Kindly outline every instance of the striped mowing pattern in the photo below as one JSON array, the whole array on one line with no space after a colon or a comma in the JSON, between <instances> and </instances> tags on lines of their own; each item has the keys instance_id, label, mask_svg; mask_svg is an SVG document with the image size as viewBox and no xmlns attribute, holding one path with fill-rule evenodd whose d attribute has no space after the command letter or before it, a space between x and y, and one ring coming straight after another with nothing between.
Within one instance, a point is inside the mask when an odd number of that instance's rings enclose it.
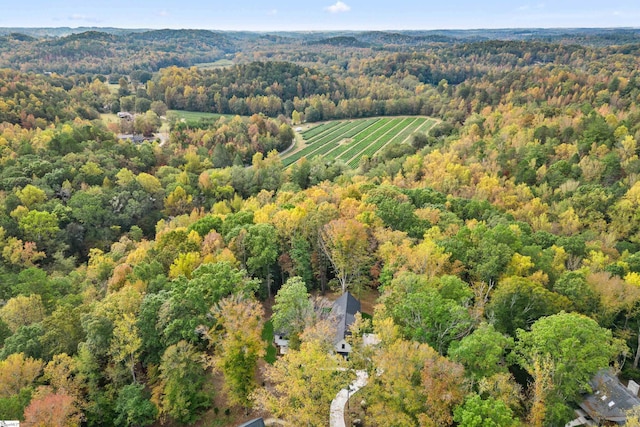
<instances>
[{"instance_id":1,"label":"striped mowing pattern","mask_svg":"<svg viewBox=\"0 0 640 427\"><path fill-rule=\"evenodd\" d=\"M307 140L341 123L341 122L337 121L333 121L331 122L327 122L302 132L302 136Z\"/></svg>"},{"instance_id":2,"label":"striped mowing pattern","mask_svg":"<svg viewBox=\"0 0 640 427\"><path fill-rule=\"evenodd\" d=\"M328 154L329 158L341 159L343 160L348 159L372 143L392 129L400 123L403 119L393 119L382 121L383 125L363 138L358 138L360 135L355 138L351 144L342 145L342 146Z\"/></svg>"},{"instance_id":3,"label":"striped mowing pattern","mask_svg":"<svg viewBox=\"0 0 640 427\"><path fill-rule=\"evenodd\" d=\"M312 128L302 133L306 146L300 150L282 159L282 163L286 167L304 157L311 159L318 156L323 156L328 159L340 159L353 168L357 167L362 156L366 155L370 157L390 143L407 143L415 132L426 132L437 122L425 117L386 117L384 118L360 119L341 121L327 122Z\"/></svg>"},{"instance_id":4,"label":"striped mowing pattern","mask_svg":"<svg viewBox=\"0 0 640 427\"><path fill-rule=\"evenodd\" d=\"M287 162L292 162L300 158L305 157L309 159L313 158L319 155L324 155L333 149L339 146L339 142L361 132L379 120L377 119L370 119L362 121L362 120L352 122L354 126L349 129L344 129L347 133L341 133L338 135L333 134L315 142L308 146L304 149L293 155L293 159L289 158L286 159Z\"/></svg>"}]
</instances>

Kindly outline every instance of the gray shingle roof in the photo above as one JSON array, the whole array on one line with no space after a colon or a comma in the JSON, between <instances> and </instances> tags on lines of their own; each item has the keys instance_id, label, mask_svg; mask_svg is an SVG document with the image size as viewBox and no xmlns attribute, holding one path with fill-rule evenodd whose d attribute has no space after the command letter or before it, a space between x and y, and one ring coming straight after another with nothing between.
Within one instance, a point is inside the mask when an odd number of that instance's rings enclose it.
<instances>
[{"instance_id":1,"label":"gray shingle roof","mask_svg":"<svg viewBox=\"0 0 640 427\"><path fill-rule=\"evenodd\" d=\"M595 420L601 422L606 420L613 422L624 422L626 419L626 411L636 406L640 406L640 399L632 394L627 388L622 385L615 375L606 370L602 370L596 374L590 382L593 392L593 394L587 396L579 406L584 410Z\"/></svg>"},{"instance_id":2,"label":"gray shingle roof","mask_svg":"<svg viewBox=\"0 0 640 427\"><path fill-rule=\"evenodd\" d=\"M355 314L361 311L361 304L351 293L347 291L335 301L332 307L331 314L336 320L336 335L334 340L334 344L342 340L345 336L349 328L355 321Z\"/></svg>"},{"instance_id":3,"label":"gray shingle roof","mask_svg":"<svg viewBox=\"0 0 640 427\"><path fill-rule=\"evenodd\" d=\"M266 427L262 418L258 418L253 420L252 420L245 423L237 427Z\"/></svg>"}]
</instances>

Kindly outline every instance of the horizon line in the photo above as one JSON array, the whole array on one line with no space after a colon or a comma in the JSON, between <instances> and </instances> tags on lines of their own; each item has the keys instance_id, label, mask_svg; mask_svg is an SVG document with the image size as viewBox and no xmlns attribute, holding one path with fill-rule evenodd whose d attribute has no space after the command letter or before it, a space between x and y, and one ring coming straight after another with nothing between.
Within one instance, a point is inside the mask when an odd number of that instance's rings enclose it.
<instances>
[{"instance_id":1,"label":"horizon line","mask_svg":"<svg viewBox=\"0 0 640 427\"><path fill-rule=\"evenodd\" d=\"M431 29L423 28L387 28L383 29L379 28L353 29L316 29L312 30L304 29L220 29L189 27L132 27L102 26L93 26L85 25L76 27L70 26L0 26L1 29L27 29L32 30L69 29L73 30L88 29L144 30L145 31L168 30L199 30L217 32L286 32L309 33L334 32L338 31L351 32L376 31L384 32L393 31L486 31L490 30L494 31L499 30L511 31L516 30L640 30L640 26L636 27L630 26L622 26L584 27L580 26L574 27L569 26L549 27L501 27L449 28L435 28Z\"/></svg>"}]
</instances>

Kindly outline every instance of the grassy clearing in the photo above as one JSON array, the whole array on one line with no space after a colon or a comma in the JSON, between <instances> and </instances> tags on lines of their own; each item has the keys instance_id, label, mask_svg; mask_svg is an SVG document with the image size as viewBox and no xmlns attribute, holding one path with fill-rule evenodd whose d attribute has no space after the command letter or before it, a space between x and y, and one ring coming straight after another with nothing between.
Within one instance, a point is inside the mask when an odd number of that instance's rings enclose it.
<instances>
[{"instance_id":1,"label":"grassy clearing","mask_svg":"<svg viewBox=\"0 0 640 427\"><path fill-rule=\"evenodd\" d=\"M236 116L229 114L222 114L202 112L198 112L179 110L169 110L169 112L174 113L181 119L185 119L187 121L213 120L217 120L221 117L225 117L232 118Z\"/></svg>"},{"instance_id":2,"label":"grassy clearing","mask_svg":"<svg viewBox=\"0 0 640 427\"><path fill-rule=\"evenodd\" d=\"M351 167L357 167L360 159L363 155L371 156L390 143L407 143L415 132L427 132L437 121L424 117L385 117L383 118L361 119L342 121L326 122L310 128L301 134L305 142L299 149L293 151L282 159L283 165L288 166L303 157L309 159L320 156L330 159L338 159L343 161Z\"/></svg>"},{"instance_id":3,"label":"grassy clearing","mask_svg":"<svg viewBox=\"0 0 640 427\"><path fill-rule=\"evenodd\" d=\"M212 62L195 64L195 67L204 70L230 67L234 65L233 61L232 61L228 59L222 59Z\"/></svg>"},{"instance_id":4,"label":"grassy clearing","mask_svg":"<svg viewBox=\"0 0 640 427\"><path fill-rule=\"evenodd\" d=\"M116 114L110 113L102 113L101 112L100 117L104 124L114 123L119 123L120 121Z\"/></svg>"},{"instance_id":5,"label":"grassy clearing","mask_svg":"<svg viewBox=\"0 0 640 427\"><path fill-rule=\"evenodd\" d=\"M118 94L120 87L120 85L118 84L106 83L106 84L108 87L111 94Z\"/></svg>"}]
</instances>

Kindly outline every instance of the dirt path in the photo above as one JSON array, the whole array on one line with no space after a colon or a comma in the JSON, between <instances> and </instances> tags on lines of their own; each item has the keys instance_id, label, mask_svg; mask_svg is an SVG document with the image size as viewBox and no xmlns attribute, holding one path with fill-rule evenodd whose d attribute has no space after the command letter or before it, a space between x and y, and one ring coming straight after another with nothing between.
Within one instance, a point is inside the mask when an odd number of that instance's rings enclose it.
<instances>
[{"instance_id":1,"label":"dirt path","mask_svg":"<svg viewBox=\"0 0 640 427\"><path fill-rule=\"evenodd\" d=\"M290 146L281 152L279 154L281 158L285 157L291 152L295 152L299 151L300 147L304 144L304 140L301 134L301 133L296 132L294 136L294 138Z\"/></svg>"},{"instance_id":2,"label":"dirt path","mask_svg":"<svg viewBox=\"0 0 640 427\"><path fill-rule=\"evenodd\" d=\"M269 418L264 420L265 426L284 426L289 425L284 421L279 419L273 418Z\"/></svg>"}]
</instances>

